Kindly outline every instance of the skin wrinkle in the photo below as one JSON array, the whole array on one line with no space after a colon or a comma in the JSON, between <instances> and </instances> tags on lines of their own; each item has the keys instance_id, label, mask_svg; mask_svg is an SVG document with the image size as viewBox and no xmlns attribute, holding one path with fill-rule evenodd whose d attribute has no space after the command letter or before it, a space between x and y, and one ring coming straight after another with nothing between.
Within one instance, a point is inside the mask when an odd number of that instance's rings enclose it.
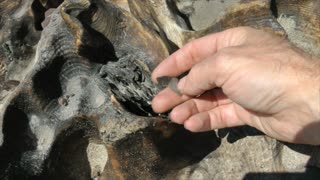
<instances>
[{"instance_id":1,"label":"skin wrinkle","mask_svg":"<svg viewBox=\"0 0 320 180\"><path fill-rule=\"evenodd\" d=\"M193 131L199 131L208 130L214 128L221 128L246 124L259 129L271 137L286 141L298 143L315 144L320 143L314 141L297 142L297 138L293 137L300 131L305 131L304 127L308 126L316 117L320 120L317 110L318 107L315 100L319 93L320 88L314 83L320 77L311 77L320 73L315 69L313 60L311 56L307 55L302 51L296 50L286 39L258 30L240 27L228 30L202 38L201 41L195 40L194 44L203 43L203 47L208 47L212 41L216 41L215 47L218 51L211 54L198 54L202 57L195 63L197 53L206 51L199 46L200 50L193 48L191 52L177 51L176 54L191 53L193 57L184 56L187 58L194 58L178 62L174 58L170 57L164 61L172 61L173 68L167 63L161 64L157 67L158 71L154 76L175 72L174 62L178 67L181 62L189 73L185 78L181 79L178 85L181 90L190 97L184 100L180 98L174 101L179 103L175 104L172 99L167 100L162 99L163 103L168 103L168 107L162 106L163 111L170 107L175 107L176 113L189 110L191 115L190 120L185 127ZM197 95L216 87L221 87L223 92L228 96L226 101L221 99L215 100L218 104L217 106L211 105L203 101L194 101L195 105L182 103L187 101L197 100ZM208 111L196 113L189 109L195 107L201 112L200 104L204 104L208 105ZM161 98L156 96L153 102L153 107L157 109L157 103ZM202 122L193 121L194 118L198 118ZM207 42L203 39L207 37ZM313 130L313 134L318 133ZM163 93L162 98L166 96ZM227 103L223 106L221 103Z\"/></svg>"},{"instance_id":2,"label":"skin wrinkle","mask_svg":"<svg viewBox=\"0 0 320 180\"><path fill-rule=\"evenodd\" d=\"M186 103L190 102L194 105L192 107L194 108L189 108L190 112L189 110L190 113L188 113L186 119L189 119L191 115L197 113L201 112L197 106L194 100L190 100L192 101L187 101ZM183 120L182 122L178 121L179 122L181 123L179 124L183 124Z\"/></svg>"},{"instance_id":3,"label":"skin wrinkle","mask_svg":"<svg viewBox=\"0 0 320 180\"><path fill-rule=\"evenodd\" d=\"M282 140L286 138L283 138L283 134L278 132L277 130L278 129L273 127L282 127L283 129L286 128L282 126L278 126L282 124L280 123L273 118L274 119L265 119L264 117L260 117L262 118L259 118L259 123L261 130L267 134L274 133L272 132L276 133L276 134L279 138L279 140ZM272 125L271 125L265 122L268 121L273 121L273 123L276 123ZM276 124L279 123L277 124L279 125L274 125Z\"/></svg>"},{"instance_id":4,"label":"skin wrinkle","mask_svg":"<svg viewBox=\"0 0 320 180\"><path fill-rule=\"evenodd\" d=\"M180 60L178 61L184 61L184 59L189 59L189 58L193 60L194 61L189 62L189 64L181 63L183 66L178 69L182 72L182 73L186 71L182 71L180 70L186 69L190 66L196 62L197 62L197 59L195 59L192 53L189 53L191 48L192 49L193 49L194 43L189 43L189 45L188 43L184 49L185 53L186 51L185 55L187 55L187 57L181 57L181 53L180 56L176 55L176 58ZM177 67L179 67L179 64L176 64Z\"/></svg>"},{"instance_id":5,"label":"skin wrinkle","mask_svg":"<svg viewBox=\"0 0 320 180\"><path fill-rule=\"evenodd\" d=\"M234 75L237 74L239 72L245 72L248 66L249 67L251 66L247 64L253 63L251 62L248 63L244 64L239 67L236 71L231 74L230 73L230 77L236 77L240 78L243 76L238 75ZM228 84L233 84L235 83L231 83L234 82L238 81L237 79L232 81L229 79L227 79L226 82L230 82ZM265 101L263 100L268 99L269 95L266 94L264 98L260 98L262 102L263 101ZM231 87L227 87L225 88L225 86L221 86L225 89L232 89ZM241 58L244 59L254 59L249 56L247 57L249 58ZM281 94L277 95L279 96L272 98L275 99L280 96L281 96ZM233 94L232 92L228 92L227 94ZM270 105L270 109L271 109L273 105ZM257 104L262 104L258 102ZM266 64L268 65L271 63ZM237 91L237 89L234 90ZM236 58L231 58L234 59ZM272 101L271 99L270 102ZM236 55L235 57L237 57ZM279 75L281 75L280 73ZM275 104L274 102L273 104Z\"/></svg>"},{"instance_id":6,"label":"skin wrinkle","mask_svg":"<svg viewBox=\"0 0 320 180\"><path fill-rule=\"evenodd\" d=\"M199 113L203 111L200 111L200 110L196 102L194 101L196 100L191 100L192 103L194 108L191 109L191 114L189 115L188 116L189 119L190 115L197 113L195 112Z\"/></svg>"},{"instance_id":7,"label":"skin wrinkle","mask_svg":"<svg viewBox=\"0 0 320 180\"><path fill-rule=\"evenodd\" d=\"M231 114L229 114L230 109L229 105L230 106L229 102L221 103L225 101L220 100L222 99L224 95L220 94L223 93L219 91L221 91L219 88L219 90L212 91L216 93L210 93L213 94L214 100L211 102L214 103L214 109L210 111L208 111L206 116L212 119L214 114L215 119L221 119L223 120L219 123L225 123L225 125L229 127L230 126L228 122L235 116ZM196 111L201 114L204 114L201 112L204 112L208 110L204 110L199 107L198 104L194 104L194 109L192 107L191 110L198 109ZM198 120L197 117L199 118L199 116L192 116L186 121L192 120L190 121L200 121L201 119ZM212 127L214 127L215 124L210 123L208 124ZM195 102L195 100L190 100L191 102ZM221 109L219 111L215 110L217 109ZM207 92L207 94L209 93L211 92ZM204 115L200 116L200 117L202 117ZM218 111L218 115L217 113Z\"/></svg>"},{"instance_id":8,"label":"skin wrinkle","mask_svg":"<svg viewBox=\"0 0 320 180\"><path fill-rule=\"evenodd\" d=\"M192 115L192 114L208 111L206 110L210 110L208 108L200 107L201 106L197 105L201 103L201 101L206 101L207 104L207 102L206 100L202 100L206 97L213 97L209 96L213 93L210 91L209 91L204 94L204 95L199 97L199 98L192 99L184 103L176 108L175 108L171 111L174 113L180 110L180 109L184 109L190 112L186 118L187 119L189 119ZM216 107L217 106L217 102L214 100L210 102L212 107ZM191 102L191 106L187 106L190 104ZM175 119L177 118L172 117ZM187 108L182 108L185 107Z\"/></svg>"},{"instance_id":9,"label":"skin wrinkle","mask_svg":"<svg viewBox=\"0 0 320 180\"><path fill-rule=\"evenodd\" d=\"M216 107L214 108L221 108L220 105L221 107L220 100L219 102L217 91L216 91L212 93L214 98L213 102L216 102ZM211 130L212 129L217 129L215 128L213 123L210 123ZM220 112L220 117L221 115L221 110ZM217 117L214 118L219 119ZM216 113L215 116L217 116Z\"/></svg>"},{"instance_id":10,"label":"skin wrinkle","mask_svg":"<svg viewBox=\"0 0 320 180\"><path fill-rule=\"evenodd\" d=\"M216 90L216 93L213 93L213 95L215 99L216 100L213 100L217 102L217 106L216 109L220 109L219 114L220 115L215 114L216 118L215 116L216 119L221 119L223 123L224 119L225 121L226 119L223 112L222 108L222 105L225 105L220 103L222 102L219 100L222 98L221 94L218 94ZM212 126L214 127L212 123L211 124L211 128ZM217 118L218 115L220 118ZM217 128L212 128L215 129Z\"/></svg>"},{"instance_id":11,"label":"skin wrinkle","mask_svg":"<svg viewBox=\"0 0 320 180\"><path fill-rule=\"evenodd\" d=\"M221 85L218 86L222 88L224 93L229 95L229 96L233 94L235 93L231 90L233 90L237 91L237 88L232 88L232 87L234 83L231 83L237 81L242 77L240 76L234 76L235 73L236 75L236 71L235 71L231 73L230 73L229 77L225 79L222 83L221 81ZM234 78L232 79L236 79L234 80L233 81L229 79L232 77L236 77L238 78ZM229 83L226 83L227 82Z\"/></svg>"},{"instance_id":12,"label":"skin wrinkle","mask_svg":"<svg viewBox=\"0 0 320 180\"><path fill-rule=\"evenodd\" d=\"M186 47L186 51L188 55L189 56L191 57L189 58L195 60L191 63L197 62L198 60L197 55L189 52L192 52L190 50L198 47L194 47L197 45L192 42L190 43L188 43ZM183 68L186 69L188 68Z\"/></svg>"},{"instance_id":13,"label":"skin wrinkle","mask_svg":"<svg viewBox=\"0 0 320 180\"><path fill-rule=\"evenodd\" d=\"M227 52L220 52L216 58L216 62L215 65L217 69L220 69L220 71L215 71L218 72L215 76L216 81L215 81L217 86L220 87L222 87L223 91L225 89L224 87L225 85L236 72L237 74L237 70L234 70L235 68L232 62L229 62L233 60L237 61L237 59L236 58L232 58L229 54L228 56L228 50ZM222 55L220 54L222 53ZM234 72L231 72L232 71ZM222 73L224 74L221 74Z\"/></svg>"},{"instance_id":14,"label":"skin wrinkle","mask_svg":"<svg viewBox=\"0 0 320 180\"><path fill-rule=\"evenodd\" d=\"M218 109L218 113L214 113L216 117L216 119L221 120L221 122L219 124L223 125L227 127L231 127L228 124L230 117L231 116L227 115L226 110L227 108L220 105L217 109ZM215 129L217 129L216 127Z\"/></svg>"},{"instance_id":15,"label":"skin wrinkle","mask_svg":"<svg viewBox=\"0 0 320 180\"><path fill-rule=\"evenodd\" d=\"M271 113L275 113L275 111L270 111L274 109L272 108L277 105L277 100L281 101L280 100L279 97L283 96L281 95L283 94L278 92L281 90L277 89L276 88L277 93L270 92L272 93L272 95L268 94L264 94L264 96L260 98L260 103L258 100L257 104L256 102L257 106L263 104L267 100L268 103L269 101L268 105L265 105L265 107L266 111ZM277 79L276 79L272 81L277 81ZM267 82L265 83L270 83L268 82ZM273 95L276 94L278 95Z\"/></svg>"}]
</instances>

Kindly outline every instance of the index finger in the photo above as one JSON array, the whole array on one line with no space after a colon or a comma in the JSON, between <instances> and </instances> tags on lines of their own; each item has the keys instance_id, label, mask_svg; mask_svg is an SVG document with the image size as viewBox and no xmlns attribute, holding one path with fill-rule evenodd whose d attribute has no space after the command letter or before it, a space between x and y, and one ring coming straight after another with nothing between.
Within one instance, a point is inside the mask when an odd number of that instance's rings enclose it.
<instances>
[{"instance_id":1,"label":"index finger","mask_svg":"<svg viewBox=\"0 0 320 180\"><path fill-rule=\"evenodd\" d=\"M158 77L175 77L187 71L195 64L209 56L215 53L220 49L230 46L234 46L242 44L245 42L247 32L249 28L239 27L206 36L195 40L189 43L179 50L174 53L166 59L159 64L157 68L153 71L152 75L152 79L155 83Z\"/></svg>"}]
</instances>

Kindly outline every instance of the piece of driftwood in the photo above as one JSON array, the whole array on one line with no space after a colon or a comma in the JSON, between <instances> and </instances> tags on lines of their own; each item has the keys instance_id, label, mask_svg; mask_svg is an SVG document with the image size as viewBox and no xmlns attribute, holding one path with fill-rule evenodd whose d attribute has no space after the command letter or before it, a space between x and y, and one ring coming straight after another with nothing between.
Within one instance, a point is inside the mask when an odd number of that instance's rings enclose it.
<instances>
[{"instance_id":1,"label":"piece of driftwood","mask_svg":"<svg viewBox=\"0 0 320 180\"><path fill-rule=\"evenodd\" d=\"M151 80L151 72L159 63L171 53L193 39L229 28L240 26L250 26L286 36L297 46L319 58L320 48L320 2L316 0L295 1L245 0L216 1L198 0L15 0L0 0L0 179L205 179L231 179L254 178L262 179L306 175L315 176L320 163L319 147L287 144L276 141L249 127L241 127L196 134L187 131L181 126L171 123L167 114L157 114L152 111L151 104L152 99L159 91L167 86L176 91L176 79L167 78L159 84L154 84ZM208 10L203 14L201 7Z\"/></svg>"}]
</instances>

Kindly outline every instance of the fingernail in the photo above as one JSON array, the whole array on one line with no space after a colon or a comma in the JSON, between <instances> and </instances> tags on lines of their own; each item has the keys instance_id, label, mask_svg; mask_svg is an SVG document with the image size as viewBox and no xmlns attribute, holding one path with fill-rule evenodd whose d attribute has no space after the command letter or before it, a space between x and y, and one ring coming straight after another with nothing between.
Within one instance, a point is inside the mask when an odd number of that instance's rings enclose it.
<instances>
[{"instance_id":1,"label":"fingernail","mask_svg":"<svg viewBox=\"0 0 320 180\"><path fill-rule=\"evenodd\" d=\"M168 117L171 121L172 119L172 113L171 115L172 111L168 113Z\"/></svg>"},{"instance_id":2,"label":"fingernail","mask_svg":"<svg viewBox=\"0 0 320 180\"><path fill-rule=\"evenodd\" d=\"M157 75L159 70L158 71L158 67L157 67L152 71L151 76L151 78L154 83L156 84L160 83L158 81L159 78L162 78Z\"/></svg>"},{"instance_id":3,"label":"fingernail","mask_svg":"<svg viewBox=\"0 0 320 180\"><path fill-rule=\"evenodd\" d=\"M181 94L182 92L183 94L183 89L185 85L185 80L186 82L185 77L181 78L183 79L180 79L178 84L177 87Z\"/></svg>"}]
</instances>

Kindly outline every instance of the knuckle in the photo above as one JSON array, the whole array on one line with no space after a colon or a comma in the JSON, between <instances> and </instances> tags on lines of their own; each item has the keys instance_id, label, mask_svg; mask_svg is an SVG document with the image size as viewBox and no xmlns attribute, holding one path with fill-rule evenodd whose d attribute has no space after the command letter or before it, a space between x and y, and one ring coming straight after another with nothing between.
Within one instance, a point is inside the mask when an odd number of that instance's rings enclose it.
<instances>
[{"instance_id":1,"label":"knuckle","mask_svg":"<svg viewBox=\"0 0 320 180\"><path fill-rule=\"evenodd\" d=\"M189 58L193 61L195 61L197 56L195 49L197 49L196 44L193 40L192 42L189 42L186 46L186 52L187 52L189 57L187 58Z\"/></svg>"},{"instance_id":2,"label":"knuckle","mask_svg":"<svg viewBox=\"0 0 320 180\"><path fill-rule=\"evenodd\" d=\"M245 43L250 35L250 34L254 33L253 28L249 27L237 27L232 29L231 29L229 33L230 33L229 36L231 42L229 43L232 44L241 44Z\"/></svg>"},{"instance_id":3,"label":"knuckle","mask_svg":"<svg viewBox=\"0 0 320 180\"><path fill-rule=\"evenodd\" d=\"M175 55L177 66L178 67L180 67L182 69L189 69L194 63L196 56L193 54L195 53L194 49L195 43L191 42L187 44L179 51L181 52Z\"/></svg>"},{"instance_id":4,"label":"knuckle","mask_svg":"<svg viewBox=\"0 0 320 180\"><path fill-rule=\"evenodd\" d=\"M188 81L188 83L189 81L191 85L192 84L196 82L197 75L199 74L199 67L198 66L194 66L190 71L187 77Z\"/></svg>"},{"instance_id":5,"label":"knuckle","mask_svg":"<svg viewBox=\"0 0 320 180\"><path fill-rule=\"evenodd\" d=\"M196 66L191 69L186 77L186 80L183 88L183 92L189 95L197 95L196 91L197 92L198 91L199 69L201 69L197 66Z\"/></svg>"},{"instance_id":6,"label":"knuckle","mask_svg":"<svg viewBox=\"0 0 320 180\"><path fill-rule=\"evenodd\" d=\"M194 41L190 41L192 42L187 43L184 48L188 51L192 50L194 46Z\"/></svg>"},{"instance_id":7,"label":"knuckle","mask_svg":"<svg viewBox=\"0 0 320 180\"><path fill-rule=\"evenodd\" d=\"M235 28L235 32L236 32L241 35L246 35L251 32L252 32L253 28L251 27L245 26L241 26L243 27L239 27Z\"/></svg>"},{"instance_id":8,"label":"knuckle","mask_svg":"<svg viewBox=\"0 0 320 180\"><path fill-rule=\"evenodd\" d=\"M229 75L231 69L232 69L231 67L235 61L232 60L236 58L231 50L227 49L226 49L217 54L214 64L215 64L215 68L216 70L214 75L215 79L215 82L217 86L221 87L224 83Z\"/></svg>"},{"instance_id":9,"label":"knuckle","mask_svg":"<svg viewBox=\"0 0 320 180\"><path fill-rule=\"evenodd\" d=\"M232 60L233 56L233 52L228 48L225 48L221 50L216 54L216 67L220 69L225 69L231 60Z\"/></svg>"}]
</instances>

